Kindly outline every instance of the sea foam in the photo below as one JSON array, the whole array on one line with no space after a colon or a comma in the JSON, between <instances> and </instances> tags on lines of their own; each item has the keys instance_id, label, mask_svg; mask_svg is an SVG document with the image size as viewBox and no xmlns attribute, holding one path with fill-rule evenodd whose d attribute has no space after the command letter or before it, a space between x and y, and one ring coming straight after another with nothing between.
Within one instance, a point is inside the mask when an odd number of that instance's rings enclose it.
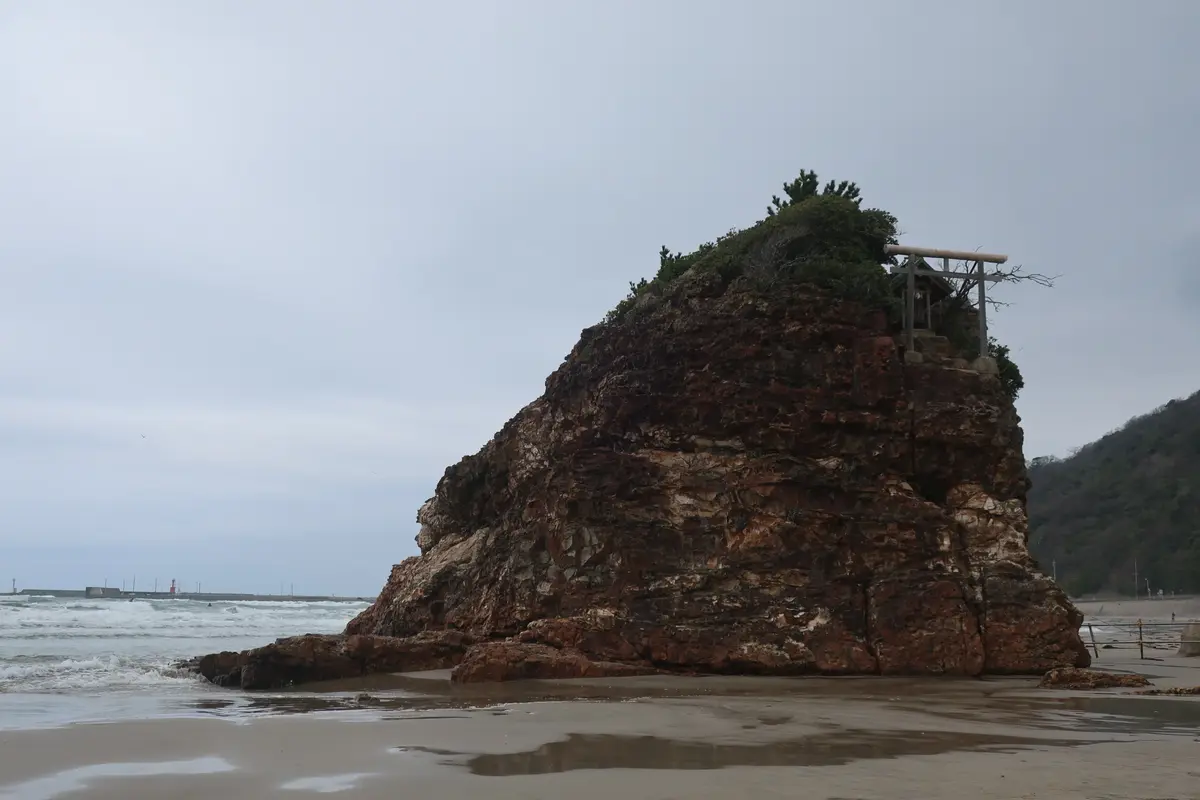
<instances>
[{"instance_id":1,"label":"sea foam","mask_svg":"<svg viewBox=\"0 0 1200 800\"><path fill-rule=\"evenodd\" d=\"M366 603L278 601L212 602L179 599L151 600L91 600L9 596L0 601L0 693L58 693L132 690L193 683L194 677L171 666L179 659L223 649L236 650L268 643L279 637L309 633L338 633Z\"/></svg>"}]
</instances>

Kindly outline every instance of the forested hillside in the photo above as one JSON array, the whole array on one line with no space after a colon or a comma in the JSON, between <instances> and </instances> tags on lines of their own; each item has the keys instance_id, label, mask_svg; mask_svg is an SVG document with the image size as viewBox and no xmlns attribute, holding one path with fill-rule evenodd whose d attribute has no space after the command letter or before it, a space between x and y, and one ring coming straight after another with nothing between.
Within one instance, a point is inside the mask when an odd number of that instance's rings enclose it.
<instances>
[{"instance_id":1,"label":"forested hillside","mask_svg":"<svg viewBox=\"0 0 1200 800\"><path fill-rule=\"evenodd\" d=\"M1031 463L1029 505L1032 550L1047 573L1056 561L1059 582L1073 595L1109 590L1132 594L1136 559L1140 592L1145 592L1147 578L1153 590L1200 592L1200 391L1186 399L1172 401L1146 415L1132 419L1121 428L1063 459L1037 458Z\"/></svg>"}]
</instances>

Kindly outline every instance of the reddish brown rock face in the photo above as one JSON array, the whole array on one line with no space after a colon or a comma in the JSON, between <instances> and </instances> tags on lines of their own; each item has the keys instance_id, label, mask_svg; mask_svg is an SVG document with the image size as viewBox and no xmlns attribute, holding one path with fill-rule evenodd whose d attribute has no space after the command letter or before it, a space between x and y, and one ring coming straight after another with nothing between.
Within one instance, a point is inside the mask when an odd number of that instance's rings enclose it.
<instances>
[{"instance_id":1,"label":"reddish brown rock face","mask_svg":"<svg viewBox=\"0 0 1200 800\"><path fill-rule=\"evenodd\" d=\"M449 468L418 516L421 554L396 566L378 600L351 623L346 633L395 638L458 630L480 640L510 640L466 655L456 679L612 674L613 662L665 670L757 674L858 673L978 675L982 672L1040 673L1057 666L1086 666L1089 658L1076 631L1082 616L1035 565L1026 548L1025 472L1019 419L995 376L959 368L963 361L904 363L882 315L782 284L764 292L694 274L614 323L588 329L561 367L547 379L545 394L518 413L482 450Z\"/></svg>"},{"instance_id":2,"label":"reddish brown rock face","mask_svg":"<svg viewBox=\"0 0 1200 800\"><path fill-rule=\"evenodd\" d=\"M629 676L654 673L653 668L623 663L593 661L578 651L516 641L497 641L479 645L471 649L464 660L453 669L451 676L453 681L462 683L477 682L493 682L520 679L558 679Z\"/></svg>"},{"instance_id":3,"label":"reddish brown rock face","mask_svg":"<svg viewBox=\"0 0 1200 800\"><path fill-rule=\"evenodd\" d=\"M348 631L400 636L443 627L571 649L592 658L682 670L771 673L924 673L1039 672L1089 661L1076 630L1081 616L1039 571L1026 550L1025 475L1019 419L995 377L938 363L905 364L880 314L783 286L766 295L720 284L715 277L693 277L658 302L612 324L589 329L563 365L547 381L545 395L521 411L484 449L447 470L433 498L419 511L421 556L398 564L378 601L349 625Z\"/></svg>"}]
</instances>

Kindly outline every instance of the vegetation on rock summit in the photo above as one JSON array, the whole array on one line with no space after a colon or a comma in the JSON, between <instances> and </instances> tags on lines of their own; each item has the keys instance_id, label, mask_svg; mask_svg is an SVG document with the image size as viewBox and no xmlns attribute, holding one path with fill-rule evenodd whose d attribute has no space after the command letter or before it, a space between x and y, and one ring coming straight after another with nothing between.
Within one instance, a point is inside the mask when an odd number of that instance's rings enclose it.
<instances>
[{"instance_id":1,"label":"vegetation on rock summit","mask_svg":"<svg viewBox=\"0 0 1200 800\"><path fill-rule=\"evenodd\" d=\"M782 184L785 197L773 196L764 219L745 229L734 229L686 255L663 246L659 254L659 268L653 278L630 283L630 294L606 315L605 322L614 322L634 310L644 298L658 296L688 271L716 272L727 284L742 277L767 290L780 281L809 284L839 298L886 310L894 323L899 323L901 302L896 286L883 265L897 263L886 251L886 245L897 243L897 220L891 213L875 208L863 209L860 188L850 181L830 181L822 186L815 171L802 171L795 180ZM1008 348L992 339L990 343L1006 393L1013 399L1024 385L1018 366L1010 360ZM947 332L955 346L965 352L977 346L968 340L971 332L965 329ZM965 308L966 300L958 296L954 300Z\"/></svg>"},{"instance_id":2,"label":"vegetation on rock summit","mask_svg":"<svg viewBox=\"0 0 1200 800\"><path fill-rule=\"evenodd\" d=\"M744 230L735 229L687 254L673 253L665 245L660 252L659 268L653 279L630 283L630 294L605 317L608 322L627 314L642 296L658 294L691 269L716 272L726 281L745 276L768 284L776 279L810 283L837 296L890 310L896 303L895 293L882 264L895 262L885 251L885 245L897 242L897 218L882 210L862 208L860 191L855 183L830 181L822 188L815 172L802 171L797 179L784 184L785 199L774 196L764 219Z\"/></svg>"}]
</instances>

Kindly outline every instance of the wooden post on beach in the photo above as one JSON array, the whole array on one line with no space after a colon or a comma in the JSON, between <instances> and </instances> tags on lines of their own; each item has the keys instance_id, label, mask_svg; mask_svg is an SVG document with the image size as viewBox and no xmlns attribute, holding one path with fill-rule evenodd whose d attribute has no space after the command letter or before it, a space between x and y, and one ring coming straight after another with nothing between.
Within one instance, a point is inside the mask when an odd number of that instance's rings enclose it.
<instances>
[{"instance_id":1,"label":"wooden post on beach","mask_svg":"<svg viewBox=\"0 0 1200 800\"><path fill-rule=\"evenodd\" d=\"M1099 655L1092 624L1088 624L1089 633L1092 644L1093 650L1096 658L1098 659Z\"/></svg>"},{"instance_id":2,"label":"wooden post on beach","mask_svg":"<svg viewBox=\"0 0 1200 800\"><path fill-rule=\"evenodd\" d=\"M1144 659L1143 623L1140 617L1137 622L1138 632L1139 658Z\"/></svg>"}]
</instances>

